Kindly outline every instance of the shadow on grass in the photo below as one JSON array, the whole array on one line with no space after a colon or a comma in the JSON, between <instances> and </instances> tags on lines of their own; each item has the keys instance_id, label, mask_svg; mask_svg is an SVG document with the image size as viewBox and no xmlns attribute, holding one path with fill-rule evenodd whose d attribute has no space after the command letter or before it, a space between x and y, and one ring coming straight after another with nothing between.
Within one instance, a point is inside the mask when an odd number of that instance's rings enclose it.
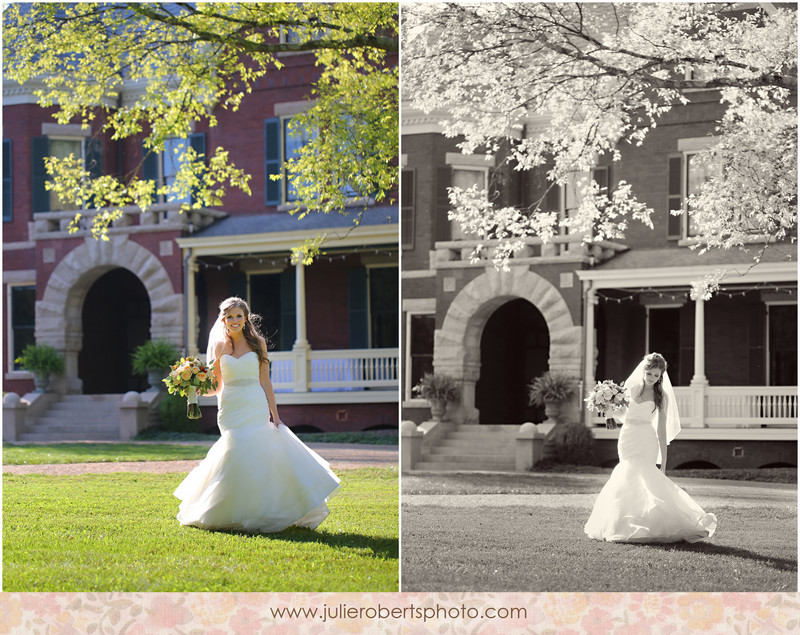
<instances>
[{"instance_id":1,"label":"shadow on grass","mask_svg":"<svg viewBox=\"0 0 800 635\"><path fill-rule=\"evenodd\" d=\"M777 570L793 572L797 573L797 560L763 555L753 551L736 547L717 545L705 542L689 543L682 542L678 543L625 543L637 548L657 548L663 551L675 551L707 554L708 555L739 558L764 564Z\"/></svg>"},{"instance_id":2,"label":"shadow on grass","mask_svg":"<svg viewBox=\"0 0 800 635\"><path fill-rule=\"evenodd\" d=\"M345 548L371 551L375 557L383 559L399 559L399 539L383 538L375 538L359 534L345 533L330 533L299 527L290 527L280 532L266 533L253 531L217 529L213 530L207 530L191 527L200 531L206 531L254 539L262 539L267 538L284 542L305 543L315 543L337 548Z\"/></svg>"}]
</instances>

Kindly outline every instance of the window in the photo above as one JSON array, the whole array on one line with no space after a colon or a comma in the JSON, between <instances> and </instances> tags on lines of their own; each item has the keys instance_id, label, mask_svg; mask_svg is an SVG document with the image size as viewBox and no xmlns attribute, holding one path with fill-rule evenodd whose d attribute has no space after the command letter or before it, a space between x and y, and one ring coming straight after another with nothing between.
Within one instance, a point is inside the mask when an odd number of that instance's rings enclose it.
<instances>
[{"instance_id":1,"label":"window","mask_svg":"<svg viewBox=\"0 0 800 635\"><path fill-rule=\"evenodd\" d=\"M557 211L559 215L559 234L563 236L569 235L569 228L563 221L573 216L583 200L583 195L578 188L587 186L588 177L597 183L601 194L609 195L611 179L610 166L596 166L589 172L575 172L569 175L568 182L564 186L553 187L548 190L544 205L546 211ZM565 244L564 249L569 251L569 244Z\"/></svg>"},{"instance_id":2,"label":"window","mask_svg":"<svg viewBox=\"0 0 800 635\"><path fill-rule=\"evenodd\" d=\"M368 348L394 348L398 346L397 322L398 318L398 266L353 267L348 273L348 300L350 333L349 344L351 349Z\"/></svg>"},{"instance_id":3,"label":"window","mask_svg":"<svg viewBox=\"0 0 800 635\"><path fill-rule=\"evenodd\" d=\"M461 167L454 166L452 172L452 186L464 190L468 189L476 185L479 190L486 189L487 185L488 170L486 168L480 169ZM474 236L465 232L457 220L451 220L450 224L452 240L457 240L472 239Z\"/></svg>"},{"instance_id":4,"label":"window","mask_svg":"<svg viewBox=\"0 0 800 635\"><path fill-rule=\"evenodd\" d=\"M406 375L405 398L410 399L417 398L412 389L426 372L433 372L434 333L435 329L435 315L427 313L415 313L407 312L406 333L407 342L406 349Z\"/></svg>"},{"instance_id":5,"label":"window","mask_svg":"<svg viewBox=\"0 0 800 635\"><path fill-rule=\"evenodd\" d=\"M74 201L62 201L54 191L48 191L45 184L48 178L45 168L44 161L45 157L56 157L62 159L71 156L82 159L86 169L93 178L102 175L102 145L99 139L91 137L82 137L62 135L52 135L32 138L32 205L34 213L43 212L73 210L77 207ZM85 204L82 208L90 206Z\"/></svg>"},{"instance_id":6,"label":"window","mask_svg":"<svg viewBox=\"0 0 800 635\"><path fill-rule=\"evenodd\" d=\"M768 379L767 384L773 386L797 386L797 303L767 303L767 359Z\"/></svg>"},{"instance_id":7,"label":"window","mask_svg":"<svg viewBox=\"0 0 800 635\"><path fill-rule=\"evenodd\" d=\"M261 316L261 331L267 338L271 346L270 350L287 351L291 350L296 340L296 292L295 269L292 268L282 272L268 273L248 273L248 302L253 312Z\"/></svg>"},{"instance_id":8,"label":"window","mask_svg":"<svg viewBox=\"0 0 800 635\"><path fill-rule=\"evenodd\" d=\"M205 156L205 133L191 134L188 139L180 138L171 138L166 140L163 151L157 152L144 148L144 159L142 168L143 179L156 181L157 187L172 186L175 182L176 176L184 159L185 150L189 147L193 148L198 155ZM171 194L168 198L160 197L157 202L162 203L192 203L192 196L178 197Z\"/></svg>"},{"instance_id":9,"label":"window","mask_svg":"<svg viewBox=\"0 0 800 635\"><path fill-rule=\"evenodd\" d=\"M402 248L407 249L412 249L414 245L415 215L415 171L412 169L406 169L401 172L400 194L401 206L401 240Z\"/></svg>"},{"instance_id":10,"label":"window","mask_svg":"<svg viewBox=\"0 0 800 635\"><path fill-rule=\"evenodd\" d=\"M8 351L9 356L8 369L19 370L19 366L14 360L20 356L27 345L35 343L34 331L35 327L35 310L36 290L34 285L8 285L8 315L10 327L8 335L9 340Z\"/></svg>"},{"instance_id":11,"label":"window","mask_svg":"<svg viewBox=\"0 0 800 635\"><path fill-rule=\"evenodd\" d=\"M3 140L3 198L2 202L3 218L3 222L10 222L13 218L13 204L12 187L13 183L12 174L12 140Z\"/></svg>"},{"instance_id":12,"label":"window","mask_svg":"<svg viewBox=\"0 0 800 635\"><path fill-rule=\"evenodd\" d=\"M691 149L684 150L681 154L668 157L668 211L681 210L683 214L677 215L669 214L667 226L668 239L676 240L687 239L696 235L696 229L693 225L691 217L686 213L688 199L691 195L698 194L703 184L711 177L712 169L708 166L702 165L698 159L700 152L697 143L690 143L695 140L679 140L679 147L684 146ZM707 144L708 140L702 139L701 144Z\"/></svg>"},{"instance_id":13,"label":"window","mask_svg":"<svg viewBox=\"0 0 800 635\"><path fill-rule=\"evenodd\" d=\"M311 140L305 131L290 130L291 117L269 119L265 121L265 205L280 205L297 201L297 192L293 185L288 181L285 164L291 159L299 156L300 149ZM272 179L273 175L281 175L279 180Z\"/></svg>"},{"instance_id":14,"label":"window","mask_svg":"<svg viewBox=\"0 0 800 635\"><path fill-rule=\"evenodd\" d=\"M671 379L674 385L681 385L680 342L681 305L654 305L646 307L646 316L647 322L645 350L650 351L657 351L663 355L667 362Z\"/></svg>"}]
</instances>

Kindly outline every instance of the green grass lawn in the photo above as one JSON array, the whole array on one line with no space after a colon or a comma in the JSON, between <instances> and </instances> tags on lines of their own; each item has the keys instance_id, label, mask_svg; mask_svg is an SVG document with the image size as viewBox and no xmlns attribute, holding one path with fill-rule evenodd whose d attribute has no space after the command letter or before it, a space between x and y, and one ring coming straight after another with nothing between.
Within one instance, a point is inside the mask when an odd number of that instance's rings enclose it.
<instances>
[{"instance_id":1,"label":"green grass lawn","mask_svg":"<svg viewBox=\"0 0 800 635\"><path fill-rule=\"evenodd\" d=\"M209 446L205 445L110 443L109 443L60 443L56 444L37 444L13 446L3 445L3 465L67 464L74 463L187 460L204 458L208 452Z\"/></svg>"},{"instance_id":2,"label":"green grass lawn","mask_svg":"<svg viewBox=\"0 0 800 635\"><path fill-rule=\"evenodd\" d=\"M3 489L3 591L127 591L283 591L306 592L341 591L365 592L398 591L398 471L394 468L364 468L337 471L344 489L330 501L331 515L316 531L294 527L275 534L206 531L180 525L175 518L179 501L171 494L186 474L115 473L73 476L5 475Z\"/></svg>"}]
</instances>

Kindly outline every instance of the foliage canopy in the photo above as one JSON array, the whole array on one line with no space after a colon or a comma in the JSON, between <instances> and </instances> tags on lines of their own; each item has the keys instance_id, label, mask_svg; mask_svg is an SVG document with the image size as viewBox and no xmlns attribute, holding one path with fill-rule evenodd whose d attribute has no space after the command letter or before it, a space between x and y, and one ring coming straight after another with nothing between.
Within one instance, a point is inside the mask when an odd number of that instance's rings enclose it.
<instances>
[{"instance_id":1,"label":"foliage canopy","mask_svg":"<svg viewBox=\"0 0 800 635\"><path fill-rule=\"evenodd\" d=\"M795 6L778 4L744 10L736 3L644 3L460 3L408 5L403 12L403 95L424 112L446 112L445 131L448 136L463 136L462 152L504 153L517 170L543 169L551 186L565 184L578 173L587 173L601 155L619 160L621 144L642 144L651 130L675 108L690 101L698 91L717 90L723 113L698 160L707 167L708 181L687 201L699 249L742 247L754 241L796 239L797 144L797 23ZM544 209L544 196L525 209L496 205L483 190L451 190L452 216L480 240L501 239L494 260L503 267L528 235L549 239L558 231L559 217ZM609 193L588 178L579 183L579 208L566 222L570 231L593 241L622 239L631 217L650 225L653 210L638 200L630 184L621 182Z\"/></svg>"},{"instance_id":2,"label":"foliage canopy","mask_svg":"<svg viewBox=\"0 0 800 635\"><path fill-rule=\"evenodd\" d=\"M3 68L5 77L21 83L41 80L43 88L37 92L40 106L57 106L56 118L59 124L78 121L87 125L94 122L114 140L143 135L147 149L160 152L169 138L187 138L197 121L215 126L220 109L237 110L259 80L273 70L283 68L283 53L313 51L322 75L313 90L308 110L292 124L311 140L287 167L288 176L297 189L299 209L329 212L342 209L348 198L383 199L397 186L398 68L392 57L398 50L397 4L387 3L50 3L9 4L3 14ZM77 159L48 159L49 186L78 208L110 208L109 213L95 215L93 231L102 237L123 206L134 205L147 209L159 195L171 200L192 199L184 208L219 206L228 186L249 192L249 176L232 164L227 149L218 146L207 158L186 147L177 176L171 185L159 185L132 175L105 175L93 179Z\"/></svg>"}]
</instances>

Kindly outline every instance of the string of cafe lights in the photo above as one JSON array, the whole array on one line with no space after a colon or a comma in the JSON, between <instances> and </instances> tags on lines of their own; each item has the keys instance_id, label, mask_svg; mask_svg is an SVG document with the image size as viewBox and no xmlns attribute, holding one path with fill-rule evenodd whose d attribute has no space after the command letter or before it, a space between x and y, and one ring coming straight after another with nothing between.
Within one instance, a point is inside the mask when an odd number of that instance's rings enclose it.
<instances>
[{"instance_id":1,"label":"string of cafe lights","mask_svg":"<svg viewBox=\"0 0 800 635\"><path fill-rule=\"evenodd\" d=\"M654 295L661 299L667 299L675 301L688 299L690 295L690 289L682 290L647 287L633 290L628 294L621 296L612 296L598 290L595 293L599 300L619 304L634 300L641 295ZM790 295L796 292L798 286L767 283L761 283L745 287L735 287L735 290L730 290L730 287L722 287L713 294L730 298L743 296L752 291L771 291Z\"/></svg>"},{"instance_id":2,"label":"string of cafe lights","mask_svg":"<svg viewBox=\"0 0 800 635\"><path fill-rule=\"evenodd\" d=\"M224 269L234 267L240 260L248 260L263 265L268 265L272 267L284 267L292 262L291 256L269 256L254 254L248 254L231 259L221 263L210 263L199 259L196 261L198 266L205 270L212 270L221 271ZM315 262L331 262L345 260L348 255L357 254L364 254L385 255L390 258L394 257L396 250L366 247L355 248L344 253L330 254L322 253L314 258Z\"/></svg>"}]
</instances>

